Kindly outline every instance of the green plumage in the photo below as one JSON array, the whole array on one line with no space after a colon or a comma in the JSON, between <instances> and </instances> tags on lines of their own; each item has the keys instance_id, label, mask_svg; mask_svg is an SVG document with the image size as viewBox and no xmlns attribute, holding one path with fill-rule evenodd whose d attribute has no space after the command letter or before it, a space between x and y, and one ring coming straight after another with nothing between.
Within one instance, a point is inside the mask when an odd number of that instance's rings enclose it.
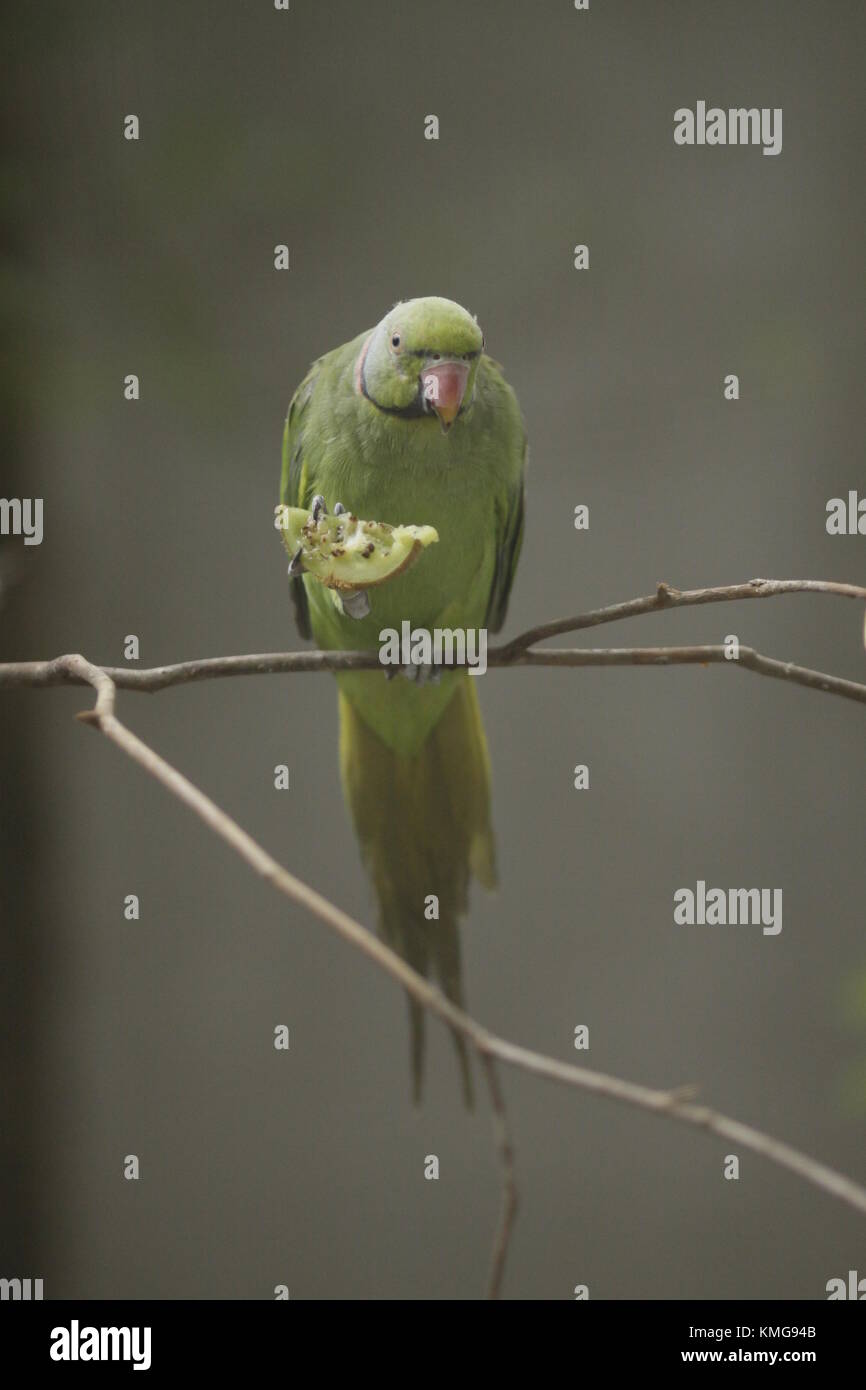
<instances>
[{"instance_id":1,"label":"green plumage","mask_svg":"<svg viewBox=\"0 0 866 1390\"><path fill-rule=\"evenodd\" d=\"M518 404L498 365L483 352L481 331L472 316L450 300L431 298L399 303L377 327L317 360L294 395L285 425L281 502L308 508L315 494L323 494L330 511L338 501L358 516L399 524L432 524L441 538L402 576L369 591L371 613L359 622L338 611L324 587L308 575L291 583L299 629L324 649L380 649L380 632L408 620L414 629L502 627L522 540L525 437ZM493 848L489 820L486 749L475 698L477 679L450 669L437 687L361 672L340 674L343 777L358 836L378 894L383 934L418 963L433 965L450 995L459 998L459 953L456 946L457 917L465 908L470 870L492 883ZM422 373L442 366L467 376L459 412L447 430L423 396ZM424 921L424 901L436 893L442 909L439 922ZM406 826L411 825L412 853L407 845Z\"/></svg>"}]
</instances>

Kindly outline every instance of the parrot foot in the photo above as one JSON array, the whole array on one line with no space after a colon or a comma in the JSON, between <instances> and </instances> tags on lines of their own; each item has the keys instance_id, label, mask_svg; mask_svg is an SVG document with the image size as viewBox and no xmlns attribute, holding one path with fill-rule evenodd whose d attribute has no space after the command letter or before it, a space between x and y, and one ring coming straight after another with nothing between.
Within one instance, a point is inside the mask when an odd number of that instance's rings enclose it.
<instances>
[{"instance_id":1,"label":"parrot foot","mask_svg":"<svg viewBox=\"0 0 866 1390\"><path fill-rule=\"evenodd\" d=\"M332 591L331 595L336 608L347 617L357 620L363 620L371 611L371 604L367 590L361 588L342 592ZM328 517L328 511L324 495L318 493L312 497L310 510L313 522L318 523L322 517ZM297 578L303 571L303 545L300 545L292 557L288 571L290 577ZM346 507L339 500L334 507L334 515L346 514Z\"/></svg>"},{"instance_id":2,"label":"parrot foot","mask_svg":"<svg viewBox=\"0 0 866 1390\"><path fill-rule=\"evenodd\" d=\"M322 494L317 494L312 498L311 509L312 515L314 522L318 522L321 517L329 515L325 499ZM338 500L334 506L334 515L342 515L346 513L346 507Z\"/></svg>"},{"instance_id":3,"label":"parrot foot","mask_svg":"<svg viewBox=\"0 0 866 1390\"><path fill-rule=\"evenodd\" d=\"M340 605L344 614L350 618L360 620L366 617L371 612L371 605L367 589L357 589L352 591L345 591L340 594Z\"/></svg>"},{"instance_id":4,"label":"parrot foot","mask_svg":"<svg viewBox=\"0 0 866 1390\"><path fill-rule=\"evenodd\" d=\"M425 686L429 685L438 686L442 678L442 667L432 664L410 664L401 666L395 665L385 667L384 672L386 680L391 680L400 674L408 681L419 686Z\"/></svg>"}]
</instances>

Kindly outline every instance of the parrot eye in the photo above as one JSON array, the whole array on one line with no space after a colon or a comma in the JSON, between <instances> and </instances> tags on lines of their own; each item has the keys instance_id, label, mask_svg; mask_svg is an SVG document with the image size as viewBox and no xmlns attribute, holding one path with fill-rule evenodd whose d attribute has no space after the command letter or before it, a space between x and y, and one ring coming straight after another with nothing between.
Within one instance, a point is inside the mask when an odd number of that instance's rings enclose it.
<instances>
[{"instance_id":1,"label":"parrot eye","mask_svg":"<svg viewBox=\"0 0 866 1390\"><path fill-rule=\"evenodd\" d=\"M401 337L399 333L394 333L391 338L391 346L395 349L399 349L401 342Z\"/></svg>"}]
</instances>

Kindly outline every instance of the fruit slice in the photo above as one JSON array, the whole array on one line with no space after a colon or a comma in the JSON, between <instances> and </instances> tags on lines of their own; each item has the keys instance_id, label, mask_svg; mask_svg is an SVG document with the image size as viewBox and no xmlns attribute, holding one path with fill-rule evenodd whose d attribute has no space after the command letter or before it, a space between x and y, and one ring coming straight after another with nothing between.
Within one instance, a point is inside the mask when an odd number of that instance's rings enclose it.
<instances>
[{"instance_id":1,"label":"fruit slice","mask_svg":"<svg viewBox=\"0 0 866 1390\"><path fill-rule=\"evenodd\" d=\"M438 541L438 533L432 526L392 526L383 522L363 520L348 512L332 515L321 515L316 522L312 513L303 509L284 506L278 509L277 521L288 553L293 558L301 551L294 572L306 571L328 588L344 592L370 588L390 580L408 568L427 546Z\"/></svg>"}]
</instances>

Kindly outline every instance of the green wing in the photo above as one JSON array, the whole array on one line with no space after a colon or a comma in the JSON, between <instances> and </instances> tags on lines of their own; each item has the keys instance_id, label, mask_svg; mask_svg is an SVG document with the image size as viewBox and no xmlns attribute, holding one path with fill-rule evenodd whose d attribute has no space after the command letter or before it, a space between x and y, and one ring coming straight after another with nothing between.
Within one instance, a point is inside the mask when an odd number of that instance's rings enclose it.
<instances>
[{"instance_id":1,"label":"green wing","mask_svg":"<svg viewBox=\"0 0 866 1390\"><path fill-rule=\"evenodd\" d=\"M282 470L280 500L283 505L305 507L309 504L308 472L303 447L305 422L321 364L320 358L312 366L295 393L290 404L285 424L282 449ZM312 633L307 596L303 581L298 578L290 581L290 593L295 611L296 624L302 637L312 639Z\"/></svg>"},{"instance_id":2,"label":"green wing","mask_svg":"<svg viewBox=\"0 0 866 1390\"><path fill-rule=\"evenodd\" d=\"M512 455L511 482L495 506L497 547L493 580L485 622L485 627L494 632L500 631L505 622L510 594L521 550L524 527L524 481L527 458L527 439L517 399L505 380L500 364L487 355L482 360L482 369L486 368L486 386L493 414L499 427L498 446Z\"/></svg>"},{"instance_id":3,"label":"green wing","mask_svg":"<svg viewBox=\"0 0 866 1390\"><path fill-rule=\"evenodd\" d=\"M485 625L492 632L499 632L505 622L510 594L522 545L524 526L524 487L522 477L518 489L507 498L505 508L498 509L497 524L497 533L499 537L494 574Z\"/></svg>"}]
</instances>

